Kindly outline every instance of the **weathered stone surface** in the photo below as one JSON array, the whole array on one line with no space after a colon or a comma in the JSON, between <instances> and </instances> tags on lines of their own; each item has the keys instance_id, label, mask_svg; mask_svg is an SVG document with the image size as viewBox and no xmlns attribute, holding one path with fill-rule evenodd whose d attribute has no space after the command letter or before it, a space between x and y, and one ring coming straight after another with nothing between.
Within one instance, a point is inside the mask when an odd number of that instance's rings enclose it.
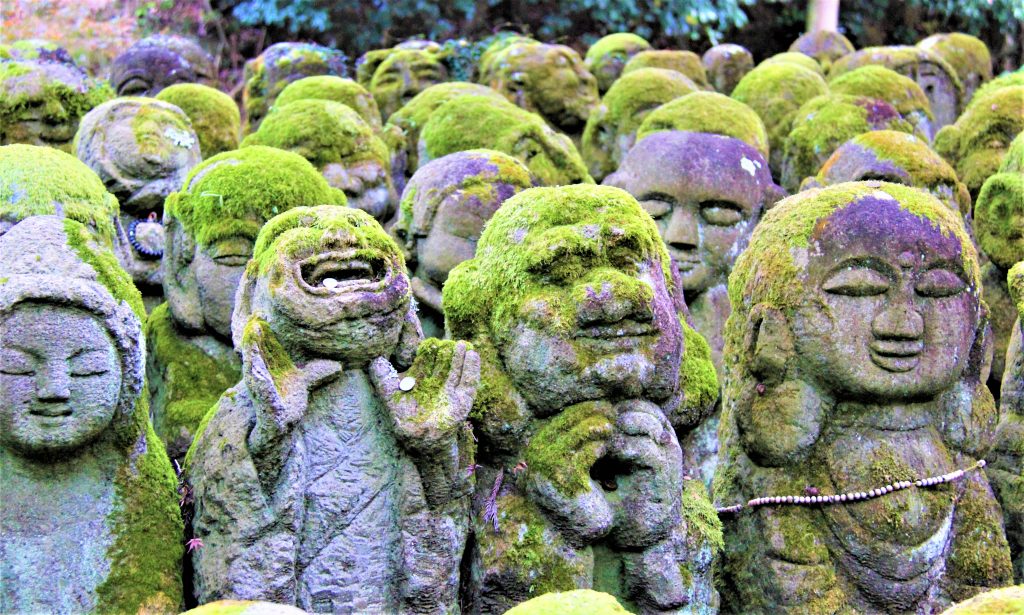
<instances>
[{"instance_id":1,"label":"weathered stone surface","mask_svg":"<svg viewBox=\"0 0 1024 615\"><path fill-rule=\"evenodd\" d=\"M163 448L149 426L143 386L144 345L141 338L143 311L140 295L109 249L93 240L92 233L76 221L55 216L33 216L0 236L0 341L0 468L4 494L0 508L0 564L4 581L0 588L0 610L7 612L132 612L177 613L181 600L181 521L175 492L176 482Z\"/></svg>"},{"instance_id":2,"label":"weathered stone surface","mask_svg":"<svg viewBox=\"0 0 1024 615\"><path fill-rule=\"evenodd\" d=\"M955 32L932 35L918 42L917 46L931 51L943 58L947 63L953 67L964 87L964 104L969 103L978 88L993 77L992 63L990 52L985 43L976 37L963 33Z\"/></svg>"},{"instance_id":3,"label":"weathered stone surface","mask_svg":"<svg viewBox=\"0 0 1024 615\"><path fill-rule=\"evenodd\" d=\"M243 106L245 110L247 132L255 131L266 114L273 105L277 97L288 84L306 77L322 75L347 76L346 56L342 52L331 48L309 43L281 42L270 46L257 57L246 62L244 72Z\"/></svg>"},{"instance_id":4,"label":"weathered stone surface","mask_svg":"<svg viewBox=\"0 0 1024 615\"><path fill-rule=\"evenodd\" d=\"M432 340L423 343L401 254L379 225L365 213L348 207L296 208L269 221L259 235L251 263L240 287L231 328L236 346L243 358L242 381L225 393L196 438L185 465L195 496L194 530L205 546L192 554L199 601L223 599L271 600L318 612L358 611L447 613L455 609L472 479L464 469L473 464L471 432L465 420L472 404L479 375L478 356L467 344ZM393 363L409 369L416 386L403 392Z\"/></svg>"},{"instance_id":5,"label":"weathered stone surface","mask_svg":"<svg viewBox=\"0 0 1024 615\"><path fill-rule=\"evenodd\" d=\"M744 46L728 43L712 46L702 57L702 63L710 83L717 92L729 95L742 78L755 67L752 54Z\"/></svg>"},{"instance_id":6,"label":"weathered stone surface","mask_svg":"<svg viewBox=\"0 0 1024 615\"><path fill-rule=\"evenodd\" d=\"M208 53L193 39L175 35L154 35L138 41L116 57L111 65L109 78L112 86L119 96L155 96L166 87L179 83L200 83L215 88L218 84L217 70L213 57Z\"/></svg>"},{"instance_id":7,"label":"weathered stone surface","mask_svg":"<svg viewBox=\"0 0 1024 615\"><path fill-rule=\"evenodd\" d=\"M596 41L587 49L584 59L585 68L597 79L599 93L603 95L620 76L625 65L631 57L642 51L651 49L650 42L633 33L619 32L606 35Z\"/></svg>"},{"instance_id":8,"label":"weathered stone surface","mask_svg":"<svg viewBox=\"0 0 1024 615\"><path fill-rule=\"evenodd\" d=\"M984 382L989 341L977 256L959 215L919 190L882 182L855 182L799 193L777 204L760 222L729 280L732 314L726 328L726 355L735 357L726 373L722 425L722 462L714 479L716 502L730 506L756 497L826 495L863 492L969 468L992 445L998 413ZM894 611L931 612L1012 579L1002 515L982 471L973 470L938 485L908 488L851 502L759 506L726 519L725 583L734 591L722 594L729 612L817 613Z\"/></svg>"},{"instance_id":9,"label":"weathered stone surface","mask_svg":"<svg viewBox=\"0 0 1024 615\"><path fill-rule=\"evenodd\" d=\"M447 68L440 61L436 49L394 48L387 53L376 66L366 86L373 96L382 116L385 120L425 89L448 80Z\"/></svg>"},{"instance_id":10,"label":"weathered stone surface","mask_svg":"<svg viewBox=\"0 0 1024 615\"><path fill-rule=\"evenodd\" d=\"M806 33L797 38L789 47L789 51L802 53L815 59L824 66L829 66L838 59L855 51L853 44L843 35L837 32L820 30Z\"/></svg>"},{"instance_id":11,"label":"weathered stone surface","mask_svg":"<svg viewBox=\"0 0 1024 615\"><path fill-rule=\"evenodd\" d=\"M120 205L120 214L116 221L116 251L122 266L130 274L144 296L160 296L162 279L161 259L164 247L164 230L160 222L165 198L180 187L186 176L201 159L198 139L187 116L176 106L152 99L121 96L93 109L82 118L74 143L78 158L95 171L109 191L117 197Z\"/></svg>"},{"instance_id":12,"label":"weathered stone surface","mask_svg":"<svg viewBox=\"0 0 1024 615\"><path fill-rule=\"evenodd\" d=\"M653 223L630 195L612 187L569 186L531 189L512 197L496 212L481 237L475 258L453 269L443 290L449 334L472 340L481 357L481 386L471 415L479 443L473 536L465 592L468 612L500 613L522 600L548 592L590 587L610 593L643 612L714 612L717 604L710 580L712 557L719 539L718 524L701 483L683 480L683 461L675 431L687 432L707 415L715 398L696 400L690 387L700 365L717 385L707 354L693 363L683 308L680 284Z\"/></svg>"}]
</instances>

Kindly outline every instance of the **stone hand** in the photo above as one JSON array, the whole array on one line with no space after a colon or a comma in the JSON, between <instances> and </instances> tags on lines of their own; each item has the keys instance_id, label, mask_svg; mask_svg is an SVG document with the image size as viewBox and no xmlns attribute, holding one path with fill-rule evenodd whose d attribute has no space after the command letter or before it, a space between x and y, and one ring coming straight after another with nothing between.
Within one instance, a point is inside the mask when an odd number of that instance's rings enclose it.
<instances>
[{"instance_id":1,"label":"stone hand","mask_svg":"<svg viewBox=\"0 0 1024 615\"><path fill-rule=\"evenodd\" d=\"M421 343L412 366L403 379L386 357L379 357L370 364L370 377L380 397L392 416L396 436L407 448L426 452L445 448L451 444L456 433L464 424L473 405L480 377L480 357L467 342L429 339Z\"/></svg>"}]
</instances>

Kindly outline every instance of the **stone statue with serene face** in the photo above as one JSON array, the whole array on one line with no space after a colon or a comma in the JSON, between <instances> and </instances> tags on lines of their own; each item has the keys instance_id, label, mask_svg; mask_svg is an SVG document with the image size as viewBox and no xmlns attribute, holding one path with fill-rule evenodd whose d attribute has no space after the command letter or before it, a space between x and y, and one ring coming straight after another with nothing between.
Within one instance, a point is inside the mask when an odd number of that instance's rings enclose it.
<instances>
[{"instance_id":1,"label":"stone statue with serene face","mask_svg":"<svg viewBox=\"0 0 1024 615\"><path fill-rule=\"evenodd\" d=\"M165 88L178 83L200 83L215 88L218 84L217 68L213 58L195 40L175 35L154 35L138 41L116 57L111 65L109 77L111 84L119 96L136 96L153 97Z\"/></svg>"},{"instance_id":2,"label":"stone statue with serene face","mask_svg":"<svg viewBox=\"0 0 1024 615\"><path fill-rule=\"evenodd\" d=\"M97 174L110 192L118 198L120 209L117 225L116 248L119 260L145 297L158 298L162 293L161 259L164 246L164 234L161 222L165 197L180 187L185 177L201 159L198 139L187 116L177 106L147 98L116 98L93 109L82 119L75 140L76 155Z\"/></svg>"},{"instance_id":3,"label":"stone statue with serene face","mask_svg":"<svg viewBox=\"0 0 1024 615\"><path fill-rule=\"evenodd\" d=\"M713 46L702 55L702 64L712 87L719 93L729 95L742 78L754 67L754 61L751 52L741 45L726 43Z\"/></svg>"},{"instance_id":4,"label":"stone statue with serene face","mask_svg":"<svg viewBox=\"0 0 1024 615\"><path fill-rule=\"evenodd\" d=\"M381 115L385 120L423 90L433 85L447 81L448 77L447 69L440 61L435 51L424 49L399 49L390 54L377 67L367 87L375 99Z\"/></svg>"},{"instance_id":5,"label":"stone statue with serene face","mask_svg":"<svg viewBox=\"0 0 1024 615\"><path fill-rule=\"evenodd\" d=\"M237 284L253 252L253 246L261 226L276 213L298 206L347 203L343 193L328 186L323 177L301 156L273 148L253 146L212 157L193 169L180 190L167 197L164 221L166 231L164 292L167 302L153 309L147 328L147 378L152 400L152 420L157 433L166 443L172 458L183 457L202 418L224 391L238 381L240 365L232 346L230 325Z\"/></svg>"},{"instance_id":6,"label":"stone statue with serene face","mask_svg":"<svg viewBox=\"0 0 1024 615\"><path fill-rule=\"evenodd\" d=\"M990 341L977 255L959 215L919 189L881 182L853 182L800 193L780 202L762 218L728 282L732 313L726 327L726 355L735 358L726 375L721 429L721 458L713 490L718 504L734 505L726 523L725 581L734 591L722 597L729 612L816 613L859 612L934 612L986 589L1011 583L1010 559L1001 513L978 460L992 445L998 413L984 382Z\"/></svg>"},{"instance_id":7,"label":"stone statue with serene face","mask_svg":"<svg viewBox=\"0 0 1024 615\"><path fill-rule=\"evenodd\" d=\"M448 613L458 609L459 568L466 537L473 462L473 433L466 422L479 380L479 356L464 342L429 340L422 344L401 252L376 221L357 209L322 206L294 209L270 220L261 232L240 287L232 321L233 340L243 359L242 380L222 397L190 451L185 470L195 496L194 530L205 546L193 553L197 599L202 602L220 599L266 599L318 612ZM411 368L401 380L393 365Z\"/></svg>"},{"instance_id":8,"label":"stone statue with serene face","mask_svg":"<svg viewBox=\"0 0 1024 615\"><path fill-rule=\"evenodd\" d=\"M95 242L93 233L73 219L34 215L0 236L0 268L4 275L0 290L0 474L3 478L3 497L0 506L0 552L4 581L0 587L0 609L4 612L123 612L178 613L181 607L182 524L175 493L176 481L163 447L149 425L143 383L144 345L141 338L144 313L140 295L107 247Z\"/></svg>"},{"instance_id":9,"label":"stone statue with serene face","mask_svg":"<svg viewBox=\"0 0 1024 615\"><path fill-rule=\"evenodd\" d=\"M346 56L343 52L316 44L289 42L282 42L270 46L257 57L246 62L244 72L243 106L245 110L247 132L254 132L277 98L287 85L305 77L322 75L347 76Z\"/></svg>"},{"instance_id":10,"label":"stone statue with serene face","mask_svg":"<svg viewBox=\"0 0 1024 615\"><path fill-rule=\"evenodd\" d=\"M918 42L917 46L928 50L938 55L954 68L964 88L964 103L969 102L978 88L993 77L991 54L986 44L976 37L961 32L934 34Z\"/></svg>"},{"instance_id":11,"label":"stone statue with serene face","mask_svg":"<svg viewBox=\"0 0 1024 615\"><path fill-rule=\"evenodd\" d=\"M606 35L592 44L587 50L584 58L585 68L596 78L599 92L602 96L608 90L620 76L625 65L631 57L642 51L651 49L650 42L635 34L624 32L619 32Z\"/></svg>"},{"instance_id":12,"label":"stone statue with serene face","mask_svg":"<svg viewBox=\"0 0 1024 615\"><path fill-rule=\"evenodd\" d=\"M270 146L294 152L309 160L322 174L331 186L345 192L349 206L361 209L383 223L391 218L396 209L398 198L392 183L390 168L390 153L384 143L354 110L340 103L316 99L305 99L274 108L257 131L244 138L243 147L255 145Z\"/></svg>"},{"instance_id":13,"label":"stone statue with serene face","mask_svg":"<svg viewBox=\"0 0 1024 615\"><path fill-rule=\"evenodd\" d=\"M89 110L114 97L113 91L105 82L92 79L80 68L65 63L40 61L0 61L0 145L25 144L54 147L70 153L74 151L72 143L80 120Z\"/></svg>"},{"instance_id":14,"label":"stone statue with serene face","mask_svg":"<svg viewBox=\"0 0 1024 615\"><path fill-rule=\"evenodd\" d=\"M481 357L481 382L472 415L479 448L467 594L473 602L463 607L471 613L501 613L517 603L542 593L587 587L610 593L642 612L679 612L687 608L714 612L717 599L710 582L710 566L720 535L702 483L684 479L684 465L675 430L688 431L707 414L715 398L695 400L696 380L715 389L718 384L699 335L691 335L683 318L681 288L653 222L629 194L611 187L569 186L525 190L504 203L484 229L474 258L453 269L444 288L444 307L451 336L470 338Z\"/></svg>"},{"instance_id":15,"label":"stone statue with serene face","mask_svg":"<svg viewBox=\"0 0 1024 615\"><path fill-rule=\"evenodd\" d=\"M423 166L411 179L404 194L398 218L393 230L407 254L406 261L411 273L411 289L416 300L419 320L427 337L444 338L444 313L442 305L442 288L451 270L460 263L474 256L478 240L485 224L506 199L534 185L531 173L519 160L494 150L470 150L445 156Z\"/></svg>"}]
</instances>

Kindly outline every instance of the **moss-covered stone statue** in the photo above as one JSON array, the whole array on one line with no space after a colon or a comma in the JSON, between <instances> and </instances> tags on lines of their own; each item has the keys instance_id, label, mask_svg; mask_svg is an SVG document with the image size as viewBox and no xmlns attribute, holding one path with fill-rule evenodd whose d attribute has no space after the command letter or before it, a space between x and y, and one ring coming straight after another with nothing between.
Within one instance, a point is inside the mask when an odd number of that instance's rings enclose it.
<instances>
[{"instance_id":1,"label":"moss-covered stone statue","mask_svg":"<svg viewBox=\"0 0 1024 615\"><path fill-rule=\"evenodd\" d=\"M288 84L306 77L322 75L347 76L346 55L338 50L311 43L281 42L270 46L257 57L245 63L244 73L243 106L245 110L247 132L255 131L277 97Z\"/></svg>"},{"instance_id":2,"label":"moss-covered stone statue","mask_svg":"<svg viewBox=\"0 0 1024 615\"><path fill-rule=\"evenodd\" d=\"M199 606L184 612L180 615L306 615L306 612L293 606L263 601L235 600L217 600Z\"/></svg>"},{"instance_id":3,"label":"moss-covered stone statue","mask_svg":"<svg viewBox=\"0 0 1024 615\"><path fill-rule=\"evenodd\" d=\"M116 251L122 266L131 276L147 301L162 294L162 276L161 259L164 248L164 230L161 224L164 200L170 193L178 189L189 172L201 159L199 142L188 117L177 106L149 98L133 97L119 97L95 108L83 117L75 138L76 155L97 174L110 192L118 198L121 210L117 220Z\"/></svg>"},{"instance_id":4,"label":"moss-covered stone statue","mask_svg":"<svg viewBox=\"0 0 1024 615\"><path fill-rule=\"evenodd\" d=\"M286 86L275 101L275 106L284 106L292 102L307 99L322 99L344 104L357 112L360 116L376 133L382 129L381 115L373 95L364 87L353 80L332 75L320 75L297 80Z\"/></svg>"},{"instance_id":5,"label":"moss-covered stone statue","mask_svg":"<svg viewBox=\"0 0 1024 615\"><path fill-rule=\"evenodd\" d=\"M493 56L486 72L482 72L478 80L501 93L521 108L538 114L554 128L569 135L580 136L589 116L599 103L597 80L585 67L583 60L576 51L567 46L531 42L510 45Z\"/></svg>"},{"instance_id":6,"label":"moss-covered stone statue","mask_svg":"<svg viewBox=\"0 0 1024 615\"><path fill-rule=\"evenodd\" d=\"M157 434L165 441L171 458L183 457L203 416L227 388L238 382L240 365L232 346L230 324L237 285L251 256L258 232L269 218L292 207L324 204L345 205L346 199L340 191L329 187L323 177L301 156L274 148L254 146L223 153L205 161L190 172L180 191L169 195L164 213L166 233L164 292L167 302L153 309L147 328L147 377L152 403L152 420Z\"/></svg>"},{"instance_id":7,"label":"moss-covered stone statue","mask_svg":"<svg viewBox=\"0 0 1024 615\"><path fill-rule=\"evenodd\" d=\"M803 105L793 117L791 130L784 143L781 167L781 183L788 191L795 192L805 178L816 175L823 164L837 148L853 137L874 130L892 130L912 134L914 129L891 104L871 97L839 94L830 94L812 99Z\"/></svg>"},{"instance_id":8,"label":"moss-covered stone statue","mask_svg":"<svg viewBox=\"0 0 1024 615\"><path fill-rule=\"evenodd\" d=\"M429 49L395 49L377 67L367 87L372 94L383 118L387 118L426 88L448 80L448 71L436 52Z\"/></svg>"},{"instance_id":9,"label":"moss-covered stone statue","mask_svg":"<svg viewBox=\"0 0 1024 615\"><path fill-rule=\"evenodd\" d=\"M699 90L694 83L678 72L666 69L646 68L628 73L617 80L603 97L601 104L590 114L584 130L580 149L592 177L598 181L616 170L623 158L636 141L638 129L648 114L665 103Z\"/></svg>"},{"instance_id":10,"label":"moss-covered stone statue","mask_svg":"<svg viewBox=\"0 0 1024 615\"><path fill-rule=\"evenodd\" d=\"M975 198L986 180L997 172L1011 143L1024 129L1024 84L1001 88L983 94L979 92L973 102L957 120L955 124L942 128L934 139L935 149L956 168L959 176Z\"/></svg>"},{"instance_id":11,"label":"moss-covered stone statue","mask_svg":"<svg viewBox=\"0 0 1024 615\"><path fill-rule=\"evenodd\" d=\"M376 221L361 210L323 206L293 209L270 220L259 235L253 257L241 282L232 322L233 339L244 360L241 381L222 396L190 450L185 470L195 497L194 531L205 547L192 552L198 601L223 599L268 599L316 612L450 613L458 610L459 567L467 533L474 442L468 418L479 378L479 357L466 342L431 340L422 343L401 252ZM393 365L410 370L401 378Z\"/></svg>"},{"instance_id":12,"label":"moss-covered stone statue","mask_svg":"<svg viewBox=\"0 0 1024 615\"><path fill-rule=\"evenodd\" d=\"M198 83L217 88L218 81L217 67L213 58L194 39L173 35L154 35L137 41L115 58L110 68L109 81L119 96L154 96L168 86L178 83Z\"/></svg>"},{"instance_id":13,"label":"moss-covered stone statue","mask_svg":"<svg viewBox=\"0 0 1024 615\"><path fill-rule=\"evenodd\" d=\"M4 580L0 587L0 611L11 613L178 613L182 599L182 527L174 475L162 445L149 424L143 383L144 353L141 324L145 316L140 295L107 247L95 242L89 229L69 218L34 215L0 236L0 405L0 473L3 477L3 497L0 506L0 553Z\"/></svg>"},{"instance_id":14,"label":"moss-covered stone statue","mask_svg":"<svg viewBox=\"0 0 1024 615\"><path fill-rule=\"evenodd\" d=\"M720 536L718 523L701 481L686 480L676 430L688 431L708 413L712 404L691 398L697 380L715 390L717 383L700 335L692 335L681 317L682 301L679 282L652 220L628 193L611 187L570 186L526 190L506 201L484 229L474 258L453 269L443 290L448 331L454 338L471 339L481 358L481 383L471 415L479 445L472 537L464 610L473 613L501 613L519 602L547 592L589 588L613 594L627 606L645 612L715 612L717 601L709 573Z\"/></svg>"},{"instance_id":15,"label":"moss-covered stone statue","mask_svg":"<svg viewBox=\"0 0 1024 615\"><path fill-rule=\"evenodd\" d=\"M510 103L484 96L467 95L457 97L437 108L430 116L420 133L418 162L421 166L432 160L448 154L471 149L493 149L521 159L543 186L550 186L593 182L581 157L570 138L551 129L540 116L522 109Z\"/></svg>"},{"instance_id":16,"label":"moss-covered stone statue","mask_svg":"<svg viewBox=\"0 0 1024 615\"><path fill-rule=\"evenodd\" d=\"M989 473L997 498L1002 506L1014 569L1014 575L1016 583L1024 583L1024 455L1024 358L1024 260L1011 268L1007 276L1009 294L1016 307L1017 318L1013 325L1006 354L1000 400L1001 422L997 432Z\"/></svg>"},{"instance_id":17,"label":"moss-covered stone statue","mask_svg":"<svg viewBox=\"0 0 1024 615\"><path fill-rule=\"evenodd\" d=\"M0 60L24 60L65 63L74 66L78 66L67 50L54 42L43 39L23 39L7 44L0 44Z\"/></svg>"},{"instance_id":18,"label":"moss-covered stone statue","mask_svg":"<svg viewBox=\"0 0 1024 615\"><path fill-rule=\"evenodd\" d=\"M72 155L50 147L17 144L0 147L0 235L6 233L12 226L29 217L43 215L58 215L74 220L84 225L98 241L112 250L116 236L115 225L119 210L117 199L107 191L102 181L93 171Z\"/></svg>"},{"instance_id":19,"label":"moss-covered stone statue","mask_svg":"<svg viewBox=\"0 0 1024 615\"><path fill-rule=\"evenodd\" d=\"M983 98L993 91L1004 88L1013 86L1024 85L1024 67L1020 67L1016 71L1004 73L983 84L976 90L974 95L965 106L965 112L973 106L975 102Z\"/></svg>"},{"instance_id":20,"label":"moss-covered stone statue","mask_svg":"<svg viewBox=\"0 0 1024 615\"><path fill-rule=\"evenodd\" d=\"M702 63L711 86L718 92L728 96L743 77L754 68L754 61L751 52L740 44L724 43L712 47L702 55Z\"/></svg>"},{"instance_id":21,"label":"moss-covered stone statue","mask_svg":"<svg viewBox=\"0 0 1024 615\"><path fill-rule=\"evenodd\" d=\"M603 96L620 76L625 65L633 56L642 51L651 49L650 43L645 39L633 33L620 32L607 35L599 39L588 48L584 57L585 68L597 79L599 93Z\"/></svg>"},{"instance_id":22,"label":"moss-covered stone statue","mask_svg":"<svg viewBox=\"0 0 1024 615\"><path fill-rule=\"evenodd\" d=\"M484 225L505 200L517 193L533 186L533 178L528 168L516 158L493 150L470 150L447 155L425 165L413 175L404 193L399 214L393 232L405 250L413 296L416 300L418 316L425 336L444 338L444 314L442 306L442 288L451 270L460 263L473 257Z\"/></svg>"},{"instance_id":23,"label":"moss-covered stone statue","mask_svg":"<svg viewBox=\"0 0 1024 615\"><path fill-rule=\"evenodd\" d=\"M978 88L993 77L991 54L986 44L977 37L962 33L953 33L935 34L918 42L916 46L929 50L938 55L954 68L964 88L964 104L969 102Z\"/></svg>"},{"instance_id":24,"label":"moss-covered stone statue","mask_svg":"<svg viewBox=\"0 0 1024 615\"><path fill-rule=\"evenodd\" d=\"M878 130L860 134L839 147L822 165L817 175L804 181L800 189L817 188L853 181L878 180L920 188L930 193L953 211L958 211L966 217L971 213L971 197L966 187L958 178L954 169L922 140L908 133L888 130Z\"/></svg>"},{"instance_id":25,"label":"moss-covered stone statue","mask_svg":"<svg viewBox=\"0 0 1024 615\"><path fill-rule=\"evenodd\" d=\"M241 130L241 119L238 107L232 98L219 90L205 85L192 83L173 84L164 89L155 97L159 100L177 106L187 115L198 138L202 157L208 158L223 152L238 148Z\"/></svg>"},{"instance_id":26,"label":"moss-covered stone statue","mask_svg":"<svg viewBox=\"0 0 1024 615\"><path fill-rule=\"evenodd\" d=\"M915 81L883 66L867 65L843 74L828 83L830 94L841 94L855 96L865 96L885 101L894 107L906 121L912 125L916 133L930 141L937 131L928 99Z\"/></svg>"},{"instance_id":27,"label":"moss-covered stone statue","mask_svg":"<svg viewBox=\"0 0 1024 615\"><path fill-rule=\"evenodd\" d=\"M1013 581L1002 516L984 473L982 457L992 444L998 414L984 381L990 340L977 254L958 214L921 190L883 182L853 182L799 193L779 203L762 218L728 282L732 313L726 328L726 356L731 358L724 385L720 463L713 483L716 502L725 512L725 550L723 610L746 613L937 612L952 602Z\"/></svg>"},{"instance_id":28,"label":"moss-covered stone statue","mask_svg":"<svg viewBox=\"0 0 1024 615\"><path fill-rule=\"evenodd\" d=\"M429 87L416 96L388 118L388 122L383 132L383 137L392 152L391 166L393 182L397 191L401 194L407 182L420 166L418 147L421 131L436 109L452 99L467 95L483 96L506 102L501 94L486 86L465 82L447 82Z\"/></svg>"},{"instance_id":29,"label":"moss-covered stone statue","mask_svg":"<svg viewBox=\"0 0 1024 615\"><path fill-rule=\"evenodd\" d=\"M684 131L716 134L736 138L754 147L767 160L769 156L769 139L764 124L756 113L749 106L716 92L695 92L669 102L652 111L644 120L637 131L637 139L641 140L652 134L664 131Z\"/></svg>"},{"instance_id":30,"label":"moss-covered stone statue","mask_svg":"<svg viewBox=\"0 0 1024 615\"><path fill-rule=\"evenodd\" d=\"M673 70L684 75L702 89L708 90L712 89L710 85L700 56L693 52L681 50L648 50L637 54L627 62L622 72L623 75L644 68L659 68Z\"/></svg>"},{"instance_id":31,"label":"moss-covered stone statue","mask_svg":"<svg viewBox=\"0 0 1024 615\"><path fill-rule=\"evenodd\" d=\"M113 91L106 82L92 79L82 70L72 65L56 62L22 61L2 61L0 65L0 145L14 144L18 143L53 147L70 153L74 151L72 142L80 120L88 111L113 97Z\"/></svg>"},{"instance_id":32,"label":"moss-covered stone statue","mask_svg":"<svg viewBox=\"0 0 1024 615\"><path fill-rule=\"evenodd\" d=\"M821 64L814 58L799 52L784 52L773 55L760 63L763 65L768 65L778 63L787 63L796 64L812 71L820 75L824 75L825 71Z\"/></svg>"},{"instance_id":33,"label":"moss-covered stone statue","mask_svg":"<svg viewBox=\"0 0 1024 615\"><path fill-rule=\"evenodd\" d=\"M331 186L345 192L349 205L365 211L382 223L390 219L397 207L398 196L393 186L390 169L390 153L384 143L355 111L343 104L321 99L304 99L282 106L275 106L257 131L244 138L243 147L255 145L271 146L300 154L312 163L323 175Z\"/></svg>"},{"instance_id":34,"label":"moss-covered stone statue","mask_svg":"<svg viewBox=\"0 0 1024 615\"><path fill-rule=\"evenodd\" d=\"M563 592L552 592L541 595L521 603L508 611L505 615L625 615L629 613L612 595L588 589L581 589Z\"/></svg>"},{"instance_id":35,"label":"moss-covered stone statue","mask_svg":"<svg viewBox=\"0 0 1024 615\"><path fill-rule=\"evenodd\" d=\"M769 161L774 177L780 177L784 141L789 134L795 112L805 103L815 97L828 94L828 87L825 81L819 74L793 63L777 63L756 67L744 77L732 92L731 97L745 104L755 111L763 122L769 138L770 152Z\"/></svg>"},{"instance_id":36,"label":"moss-covered stone statue","mask_svg":"<svg viewBox=\"0 0 1024 615\"><path fill-rule=\"evenodd\" d=\"M921 87L928 99L935 118L937 128L953 123L957 118L965 100L963 86L954 68L939 55L924 48L909 46L867 47L842 57L833 64L830 70L830 79L866 65L882 65L914 80Z\"/></svg>"},{"instance_id":37,"label":"moss-covered stone statue","mask_svg":"<svg viewBox=\"0 0 1024 615\"><path fill-rule=\"evenodd\" d=\"M815 59L824 67L830 67L832 63L842 57L855 51L853 44L843 35L839 32L820 30L806 33L797 38L789 47L789 51L801 53Z\"/></svg>"}]
</instances>

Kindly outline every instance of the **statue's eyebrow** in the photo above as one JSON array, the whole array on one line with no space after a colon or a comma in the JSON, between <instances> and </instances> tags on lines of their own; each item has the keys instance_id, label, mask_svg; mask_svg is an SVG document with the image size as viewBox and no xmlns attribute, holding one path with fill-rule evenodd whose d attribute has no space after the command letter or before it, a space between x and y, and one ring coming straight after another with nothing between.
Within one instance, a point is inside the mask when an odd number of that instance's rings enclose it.
<instances>
[{"instance_id":1,"label":"statue's eyebrow","mask_svg":"<svg viewBox=\"0 0 1024 615\"><path fill-rule=\"evenodd\" d=\"M88 347L84 347L77 350L70 355L68 359L73 359L78 357L84 354L102 351L104 348Z\"/></svg>"},{"instance_id":2,"label":"statue's eyebrow","mask_svg":"<svg viewBox=\"0 0 1024 615\"><path fill-rule=\"evenodd\" d=\"M33 358L37 359L41 358L41 355L32 349L23 347L16 344L11 344L7 343L9 344L5 344L3 348L0 348L0 352L11 350L23 354L31 356Z\"/></svg>"}]
</instances>

